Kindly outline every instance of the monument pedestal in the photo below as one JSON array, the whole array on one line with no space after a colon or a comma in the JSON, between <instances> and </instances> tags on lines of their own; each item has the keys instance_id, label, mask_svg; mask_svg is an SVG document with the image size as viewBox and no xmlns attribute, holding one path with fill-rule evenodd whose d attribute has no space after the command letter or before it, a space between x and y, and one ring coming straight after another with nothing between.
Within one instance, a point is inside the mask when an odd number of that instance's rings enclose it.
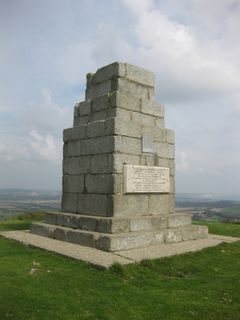
<instances>
[{"instance_id":1,"label":"monument pedestal","mask_svg":"<svg viewBox=\"0 0 240 320\"><path fill-rule=\"evenodd\" d=\"M117 62L100 69L94 74L87 74L86 100L75 105L73 128L65 129L63 137L64 141L62 212L56 213L51 212L46 215L45 223L34 223L31 229L33 233L64 241L71 242L107 251L118 251L179 242L207 237L208 233L206 226L191 226L191 216L184 214L178 214L174 213L175 199L175 144L173 131L165 128L164 123L164 107L154 100L154 76L152 72L124 63Z\"/></svg>"},{"instance_id":2,"label":"monument pedestal","mask_svg":"<svg viewBox=\"0 0 240 320\"><path fill-rule=\"evenodd\" d=\"M75 243L106 251L116 251L132 249L165 244L177 243L182 241L198 239L207 237L207 226L201 226L191 225L191 217L187 214L173 214L169 217L163 216L135 218L102 218L95 216L91 217L77 214L63 213L51 213L49 212L46 217L45 223L41 223L37 222L32 224L32 232L36 234L45 236L59 240Z\"/></svg>"}]
</instances>

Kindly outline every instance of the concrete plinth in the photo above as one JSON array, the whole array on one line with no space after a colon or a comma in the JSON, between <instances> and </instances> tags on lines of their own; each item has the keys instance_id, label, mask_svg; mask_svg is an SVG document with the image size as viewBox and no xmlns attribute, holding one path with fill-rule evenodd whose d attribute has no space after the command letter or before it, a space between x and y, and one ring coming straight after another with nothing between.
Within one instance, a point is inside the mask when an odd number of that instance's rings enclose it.
<instances>
[{"instance_id":1,"label":"concrete plinth","mask_svg":"<svg viewBox=\"0 0 240 320\"><path fill-rule=\"evenodd\" d=\"M206 238L197 240L191 240L173 244L167 244L156 246L152 246L145 248L118 251L117 253L111 252L107 252L88 247L44 237L25 231L9 231L7 232L0 232L0 236L23 243L25 245L39 248L78 260L84 261L90 264L98 267L107 268L111 267L114 263L118 263L124 265L141 262L142 260L149 259L157 259L201 250L208 247L216 246L224 242L230 243L240 241L238 238L214 235L210 235Z\"/></svg>"}]
</instances>

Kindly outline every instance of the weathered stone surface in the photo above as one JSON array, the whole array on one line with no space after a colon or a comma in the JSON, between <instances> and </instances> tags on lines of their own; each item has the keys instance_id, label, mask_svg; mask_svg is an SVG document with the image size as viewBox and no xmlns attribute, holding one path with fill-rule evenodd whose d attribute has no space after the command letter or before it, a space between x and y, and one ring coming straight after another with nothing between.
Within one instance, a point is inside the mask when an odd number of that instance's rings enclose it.
<instances>
[{"instance_id":1,"label":"weathered stone surface","mask_svg":"<svg viewBox=\"0 0 240 320\"><path fill-rule=\"evenodd\" d=\"M112 220L112 224L111 233L122 233L129 232L129 220L127 219L121 218L123 219L113 218Z\"/></svg>"},{"instance_id":2,"label":"weathered stone surface","mask_svg":"<svg viewBox=\"0 0 240 320\"><path fill-rule=\"evenodd\" d=\"M76 243L85 246L91 247L95 247L95 240L94 235L88 232L84 233L83 231L73 230L68 230L67 233L66 241L73 243Z\"/></svg>"},{"instance_id":3,"label":"weathered stone surface","mask_svg":"<svg viewBox=\"0 0 240 320\"><path fill-rule=\"evenodd\" d=\"M112 215L112 198L109 196L105 194L79 194L78 197L78 204L76 212L78 212L84 214L94 215L103 216L107 216ZM63 210L66 211L68 210Z\"/></svg>"},{"instance_id":4,"label":"weathered stone surface","mask_svg":"<svg viewBox=\"0 0 240 320\"><path fill-rule=\"evenodd\" d=\"M152 229L152 224L150 219L142 218L137 218L135 219L131 219L130 222L130 231L147 231Z\"/></svg>"},{"instance_id":5,"label":"weathered stone surface","mask_svg":"<svg viewBox=\"0 0 240 320\"><path fill-rule=\"evenodd\" d=\"M66 142L75 140L79 140L85 138L86 138L86 125L84 124L78 127L65 129L63 132L63 138L64 142Z\"/></svg>"},{"instance_id":6,"label":"weathered stone surface","mask_svg":"<svg viewBox=\"0 0 240 320\"><path fill-rule=\"evenodd\" d=\"M116 137L115 138L115 151L129 154L141 154L141 139L124 136L118 136Z\"/></svg>"},{"instance_id":7,"label":"weathered stone surface","mask_svg":"<svg viewBox=\"0 0 240 320\"><path fill-rule=\"evenodd\" d=\"M98 227L97 231L104 233L124 233L129 231L129 220L127 219L121 219L115 218L109 219L105 218L107 219L100 219L98 223Z\"/></svg>"},{"instance_id":8,"label":"weathered stone surface","mask_svg":"<svg viewBox=\"0 0 240 320\"><path fill-rule=\"evenodd\" d=\"M45 215L45 222L48 224L57 224L57 216L62 213L59 213L47 212Z\"/></svg>"},{"instance_id":9,"label":"weathered stone surface","mask_svg":"<svg viewBox=\"0 0 240 320\"><path fill-rule=\"evenodd\" d=\"M122 120L116 117L113 117L106 120L106 128L105 133L108 134L112 135L113 134L138 138L141 138L142 134L142 131L140 126L129 120Z\"/></svg>"},{"instance_id":10,"label":"weathered stone surface","mask_svg":"<svg viewBox=\"0 0 240 320\"><path fill-rule=\"evenodd\" d=\"M112 84L111 80L109 80L107 81L101 82L97 84L93 84L86 89L85 97L86 99L90 99L109 93L107 92L111 92Z\"/></svg>"},{"instance_id":11,"label":"weathered stone surface","mask_svg":"<svg viewBox=\"0 0 240 320\"><path fill-rule=\"evenodd\" d=\"M164 215L158 215L160 216L155 216L151 217L151 219L153 230L159 230L165 228L167 228L167 217Z\"/></svg>"},{"instance_id":12,"label":"weathered stone surface","mask_svg":"<svg viewBox=\"0 0 240 320\"><path fill-rule=\"evenodd\" d=\"M73 127L77 127L83 125L83 124L87 124L89 119L88 115L84 116L79 116L75 117L74 116Z\"/></svg>"},{"instance_id":13,"label":"weathered stone surface","mask_svg":"<svg viewBox=\"0 0 240 320\"><path fill-rule=\"evenodd\" d=\"M90 156L85 155L87 156L72 157L66 158L63 161L63 174L73 174L71 175L78 174L82 174L90 172L90 159L92 164L92 158L90 158Z\"/></svg>"},{"instance_id":14,"label":"weathered stone surface","mask_svg":"<svg viewBox=\"0 0 240 320\"><path fill-rule=\"evenodd\" d=\"M165 243L168 244L177 243L182 241L183 240L183 236L181 230L177 229L167 229L165 233Z\"/></svg>"},{"instance_id":15,"label":"weathered stone surface","mask_svg":"<svg viewBox=\"0 0 240 320\"><path fill-rule=\"evenodd\" d=\"M104 230L108 229L109 233L100 233L93 231L87 231L65 227L45 224L47 223L35 223L31 226L34 233L56 239L79 244L85 246L95 247L102 250L109 251L113 251L126 250L136 248L141 248L163 244L163 243L170 244L177 243L183 241L197 239L203 239L207 237L207 226L186 226L179 228L173 228L163 229L156 231L134 231L125 233L123 230L127 230L127 222L122 219L116 220L112 219L107 221L109 226L104 225ZM119 225L116 229L118 233L110 234L114 230L111 226L113 222ZM99 218L98 222L105 219ZM103 227L100 227L96 230L100 230ZM90 225L91 229L94 226Z\"/></svg>"},{"instance_id":16,"label":"weathered stone surface","mask_svg":"<svg viewBox=\"0 0 240 320\"><path fill-rule=\"evenodd\" d=\"M175 174L175 161L172 159L173 160L169 160L169 166L170 172L170 176L173 176L174 178Z\"/></svg>"},{"instance_id":17,"label":"weathered stone surface","mask_svg":"<svg viewBox=\"0 0 240 320\"><path fill-rule=\"evenodd\" d=\"M109 155L107 154L99 154L97 155L92 155L91 158L91 170L90 172L94 174L95 173L107 173L112 172L112 167L109 163Z\"/></svg>"},{"instance_id":18,"label":"weathered stone surface","mask_svg":"<svg viewBox=\"0 0 240 320\"><path fill-rule=\"evenodd\" d=\"M104 110L110 107L110 100L109 93L103 95L101 96L96 97L98 98L93 98L92 101L92 112L96 112Z\"/></svg>"},{"instance_id":19,"label":"weathered stone surface","mask_svg":"<svg viewBox=\"0 0 240 320\"><path fill-rule=\"evenodd\" d=\"M63 178L63 184L64 190L68 193L80 193L84 191L84 175L64 175Z\"/></svg>"},{"instance_id":20,"label":"weathered stone surface","mask_svg":"<svg viewBox=\"0 0 240 320\"><path fill-rule=\"evenodd\" d=\"M153 154L155 153L154 146L154 141L152 136L150 135L146 135L145 133L142 137L142 152L145 153L149 153Z\"/></svg>"},{"instance_id":21,"label":"weathered stone surface","mask_svg":"<svg viewBox=\"0 0 240 320\"><path fill-rule=\"evenodd\" d=\"M170 171L169 174L170 172L170 176L172 176L171 171L170 164L169 166L170 161L169 160L165 158L161 158L157 157L157 162L158 166L163 167L169 167Z\"/></svg>"},{"instance_id":22,"label":"weathered stone surface","mask_svg":"<svg viewBox=\"0 0 240 320\"><path fill-rule=\"evenodd\" d=\"M78 141L70 141L65 143L64 146L64 158L69 157L80 156L81 154L81 141L77 140Z\"/></svg>"},{"instance_id":23,"label":"weathered stone surface","mask_svg":"<svg viewBox=\"0 0 240 320\"><path fill-rule=\"evenodd\" d=\"M61 226L72 228L77 228L78 222L75 214L57 213L54 214L56 218L56 223L54 224ZM46 222L47 222L46 218L45 221Z\"/></svg>"},{"instance_id":24,"label":"weathered stone surface","mask_svg":"<svg viewBox=\"0 0 240 320\"><path fill-rule=\"evenodd\" d=\"M149 98L153 97L153 88L149 86L145 86L140 84L140 83L129 81L127 79L121 78L115 78L113 84L113 91L125 92L129 94L132 93L141 98Z\"/></svg>"},{"instance_id":25,"label":"weathered stone surface","mask_svg":"<svg viewBox=\"0 0 240 320\"><path fill-rule=\"evenodd\" d=\"M162 158L173 159L175 158L175 152L174 145L172 144L164 143L160 142L156 142L154 143L156 152L158 155L158 156Z\"/></svg>"},{"instance_id":26,"label":"weathered stone surface","mask_svg":"<svg viewBox=\"0 0 240 320\"><path fill-rule=\"evenodd\" d=\"M171 176L170 178L169 189L169 193L171 194L175 194L175 177Z\"/></svg>"},{"instance_id":27,"label":"weathered stone surface","mask_svg":"<svg viewBox=\"0 0 240 320\"><path fill-rule=\"evenodd\" d=\"M128 93L124 92L114 91L116 92L112 92L110 96L110 103L112 107L120 107L126 109L132 110L133 111L140 112L141 110L141 99L135 95L129 92Z\"/></svg>"},{"instance_id":28,"label":"weathered stone surface","mask_svg":"<svg viewBox=\"0 0 240 320\"><path fill-rule=\"evenodd\" d=\"M153 87L154 85L154 73L145 69L129 64L126 63L125 66L126 69L125 70L127 79L128 79L135 82L144 84L145 85Z\"/></svg>"},{"instance_id":29,"label":"weathered stone surface","mask_svg":"<svg viewBox=\"0 0 240 320\"><path fill-rule=\"evenodd\" d=\"M142 141L145 137L146 138L150 141L151 145L151 149L150 153L156 153L156 151L154 147L154 143L155 141L159 141L163 142L165 138L164 131L165 133L165 129L161 129L156 127L146 126L141 126L141 135ZM142 151L145 155L146 150L145 152L143 148Z\"/></svg>"},{"instance_id":30,"label":"weathered stone surface","mask_svg":"<svg viewBox=\"0 0 240 320\"><path fill-rule=\"evenodd\" d=\"M140 231L153 231L167 228L167 218L165 215L153 216L144 216L136 218L134 217L120 217L122 218L111 217L91 216L60 212L48 212L45 218L45 222L49 224L56 225L78 229L93 231L104 233L122 233Z\"/></svg>"},{"instance_id":31,"label":"weathered stone surface","mask_svg":"<svg viewBox=\"0 0 240 320\"><path fill-rule=\"evenodd\" d=\"M91 100L88 100L80 102L75 105L74 115L77 116L81 116L88 115L90 113L91 105Z\"/></svg>"},{"instance_id":32,"label":"weathered stone surface","mask_svg":"<svg viewBox=\"0 0 240 320\"><path fill-rule=\"evenodd\" d=\"M189 214L184 214L178 213L180 214L173 214L169 215L167 219L168 219L168 227L179 227L191 224L191 215Z\"/></svg>"},{"instance_id":33,"label":"weathered stone surface","mask_svg":"<svg viewBox=\"0 0 240 320\"><path fill-rule=\"evenodd\" d=\"M130 218L130 230L131 232L138 231L151 231L163 229L167 227L167 220L166 216L155 216L157 217L149 216L145 216L147 217L135 218Z\"/></svg>"},{"instance_id":34,"label":"weathered stone surface","mask_svg":"<svg viewBox=\"0 0 240 320\"><path fill-rule=\"evenodd\" d=\"M158 119L162 120L160 119L162 118L157 118L151 115L143 114L144 113L133 112L132 115L132 121L138 125L143 128L150 127L154 128L157 120Z\"/></svg>"},{"instance_id":35,"label":"weathered stone surface","mask_svg":"<svg viewBox=\"0 0 240 320\"><path fill-rule=\"evenodd\" d=\"M93 121L105 120L108 116L108 112L106 110L102 110L102 111L90 113L88 117L88 123L95 122Z\"/></svg>"},{"instance_id":36,"label":"weathered stone surface","mask_svg":"<svg viewBox=\"0 0 240 320\"><path fill-rule=\"evenodd\" d=\"M97 120L99 121L95 121L88 124L87 129L87 137L89 138L103 136L105 135L105 120Z\"/></svg>"},{"instance_id":37,"label":"weathered stone surface","mask_svg":"<svg viewBox=\"0 0 240 320\"><path fill-rule=\"evenodd\" d=\"M135 112L133 112L130 110L118 107L114 107L116 108L111 108L108 112L108 118L114 117L114 118L118 119L118 120L123 122L127 121L131 121L133 116L134 113L135 115Z\"/></svg>"},{"instance_id":38,"label":"weathered stone surface","mask_svg":"<svg viewBox=\"0 0 240 320\"><path fill-rule=\"evenodd\" d=\"M169 194L169 214L171 214L175 212L175 194Z\"/></svg>"},{"instance_id":39,"label":"weathered stone surface","mask_svg":"<svg viewBox=\"0 0 240 320\"><path fill-rule=\"evenodd\" d=\"M169 194L163 194L159 195L151 194L147 197L149 197L149 212L153 215L161 215L161 214L165 215L169 214Z\"/></svg>"},{"instance_id":40,"label":"weathered stone surface","mask_svg":"<svg viewBox=\"0 0 240 320\"><path fill-rule=\"evenodd\" d=\"M125 70L125 63L123 63L115 62L111 64L101 68L97 70L98 71L94 74L91 74L90 82L88 82L88 86L90 85L99 83L104 82L108 80L110 80L116 77L125 76L126 71Z\"/></svg>"},{"instance_id":41,"label":"weathered stone surface","mask_svg":"<svg viewBox=\"0 0 240 320\"><path fill-rule=\"evenodd\" d=\"M53 231L51 237L58 240L64 241L68 241L67 232L66 228L64 227L56 227Z\"/></svg>"},{"instance_id":42,"label":"weathered stone surface","mask_svg":"<svg viewBox=\"0 0 240 320\"><path fill-rule=\"evenodd\" d=\"M156 117L155 122L156 127L160 128L164 128L165 124L164 118L157 118Z\"/></svg>"},{"instance_id":43,"label":"weathered stone surface","mask_svg":"<svg viewBox=\"0 0 240 320\"><path fill-rule=\"evenodd\" d=\"M139 216L146 215L148 211L148 196L146 195L140 194L136 197L135 195L128 194L126 195L114 195L112 196L113 200L113 210L114 216L126 216L124 217L131 216Z\"/></svg>"},{"instance_id":44,"label":"weathered stone surface","mask_svg":"<svg viewBox=\"0 0 240 320\"><path fill-rule=\"evenodd\" d=\"M31 227L31 231L32 233L47 237L52 237L52 234L55 228L55 227L50 225L46 225L42 223L36 223L38 222L34 223L36 222L32 223Z\"/></svg>"},{"instance_id":45,"label":"weathered stone surface","mask_svg":"<svg viewBox=\"0 0 240 320\"><path fill-rule=\"evenodd\" d=\"M112 219L109 219L105 218L107 219L101 218L103 219L99 219L98 223L98 227L97 231L98 231L102 233L111 233L112 229Z\"/></svg>"},{"instance_id":46,"label":"weathered stone surface","mask_svg":"<svg viewBox=\"0 0 240 320\"><path fill-rule=\"evenodd\" d=\"M114 174L113 177L113 188L112 193L115 194L123 194L124 186L124 179L123 174Z\"/></svg>"},{"instance_id":47,"label":"weathered stone surface","mask_svg":"<svg viewBox=\"0 0 240 320\"><path fill-rule=\"evenodd\" d=\"M147 153L140 155L140 163L141 165L150 166L157 166L158 164L158 163L157 159L156 154L148 154L150 153L146 154Z\"/></svg>"},{"instance_id":48,"label":"weathered stone surface","mask_svg":"<svg viewBox=\"0 0 240 320\"><path fill-rule=\"evenodd\" d=\"M92 155L96 154L109 153L114 151L117 137L111 136L106 136L102 137L98 137L90 139L82 140L81 143L81 148L80 146L81 152L78 153L80 154L83 155ZM71 156L71 152L69 152L69 156ZM74 147L77 148L77 146Z\"/></svg>"},{"instance_id":49,"label":"weathered stone surface","mask_svg":"<svg viewBox=\"0 0 240 320\"><path fill-rule=\"evenodd\" d=\"M124 164L128 164L139 165L140 163L140 156L138 155L127 154L119 153L115 153L109 156L109 166L112 168L113 172L122 173L123 173L123 166Z\"/></svg>"},{"instance_id":50,"label":"weathered stone surface","mask_svg":"<svg viewBox=\"0 0 240 320\"><path fill-rule=\"evenodd\" d=\"M175 135L173 130L169 129L165 129L167 133L167 143L172 144L176 143L175 142Z\"/></svg>"},{"instance_id":51,"label":"weathered stone surface","mask_svg":"<svg viewBox=\"0 0 240 320\"><path fill-rule=\"evenodd\" d=\"M113 193L113 175L111 174L87 174L86 177L85 181L86 191L88 193L95 193L95 194L99 193L103 194L104 193L108 194Z\"/></svg>"},{"instance_id":52,"label":"weathered stone surface","mask_svg":"<svg viewBox=\"0 0 240 320\"><path fill-rule=\"evenodd\" d=\"M165 110L164 111L164 106L154 100L155 99L142 98L141 105L142 108L141 109L142 113L152 115L154 116L163 118Z\"/></svg>"},{"instance_id":53,"label":"weathered stone surface","mask_svg":"<svg viewBox=\"0 0 240 320\"><path fill-rule=\"evenodd\" d=\"M62 198L62 211L69 212L73 212L73 213L78 211L78 197L77 193L70 193L64 192Z\"/></svg>"},{"instance_id":54,"label":"weathered stone surface","mask_svg":"<svg viewBox=\"0 0 240 320\"><path fill-rule=\"evenodd\" d=\"M183 238L184 241L188 240L203 239L207 237L208 235L208 230L207 226L202 226L192 225L185 228L182 230Z\"/></svg>"},{"instance_id":55,"label":"weathered stone surface","mask_svg":"<svg viewBox=\"0 0 240 320\"><path fill-rule=\"evenodd\" d=\"M88 87L93 85L94 84L98 84L116 78L125 78L131 81L143 84L144 85L153 87L154 85L154 76L153 72L147 70L142 68L137 67L133 65L127 63L117 62L116 62L97 70L98 71L94 74L88 74L88 80L87 85Z\"/></svg>"},{"instance_id":56,"label":"weathered stone surface","mask_svg":"<svg viewBox=\"0 0 240 320\"><path fill-rule=\"evenodd\" d=\"M49 224L67 227L77 229L93 231L104 233L112 233L129 232L129 220L124 218L111 218L113 217L105 218L96 216L92 216L67 213L59 212L49 212L46 214L45 221L48 225Z\"/></svg>"},{"instance_id":57,"label":"weathered stone surface","mask_svg":"<svg viewBox=\"0 0 240 320\"><path fill-rule=\"evenodd\" d=\"M160 232L144 232L121 234L117 234L110 236L103 236L99 238L96 242L96 247L99 249L109 251L116 251L136 248L140 248L147 247L153 245L158 245L163 243L164 241L164 235L162 231L158 231Z\"/></svg>"},{"instance_id":58,"label":"weathered stone surface","mask_svg":"<svg viewBox=\"0 0 240 320\"><path fill-rule=\"evenodd\" d=\"M32 227L33 232L65 241L110 251L126 250L164 244L169 244L207 237L207 228L202 226L191 226L191 217L184 214L175 214L175 139L173 131L165 128L164 117L164 106L154 99L154 76L152 72L124 63L115 62L98 70L94 73L87 75L86 100L76 104L74 111L74 119L73 128L65 129L63 135L64 144L62 213L46 214L45 224L37 224ZM144 176L130 177L124 169L128 166L144 166ZM160 173L164 170L168 173L168 181L164 180ZM128 177L135 184L135 188L129 188ZM159 175L152 174L159 169ZM169 187L160 189L160 185ZM154 167L153 171L147 175L152 169L148 167Z\"/></svg>"}]
</instances>

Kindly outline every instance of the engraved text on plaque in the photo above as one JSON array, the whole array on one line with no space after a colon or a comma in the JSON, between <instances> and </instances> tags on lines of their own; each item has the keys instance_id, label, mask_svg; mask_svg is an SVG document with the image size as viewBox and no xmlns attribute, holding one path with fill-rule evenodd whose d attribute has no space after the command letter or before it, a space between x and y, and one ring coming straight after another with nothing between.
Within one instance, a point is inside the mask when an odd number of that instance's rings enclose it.
<instances>
[{"instance_id":1,"label":"engraved text on plaque","mask_svg":"<svg viewBox=\"0 0 240 320\"><path fill-rule=\"evenodd\" d=\"M127 193L169 193L169 168L152 166L128 165L124 165L124 192Z\"/></svg>"}]
</instances>

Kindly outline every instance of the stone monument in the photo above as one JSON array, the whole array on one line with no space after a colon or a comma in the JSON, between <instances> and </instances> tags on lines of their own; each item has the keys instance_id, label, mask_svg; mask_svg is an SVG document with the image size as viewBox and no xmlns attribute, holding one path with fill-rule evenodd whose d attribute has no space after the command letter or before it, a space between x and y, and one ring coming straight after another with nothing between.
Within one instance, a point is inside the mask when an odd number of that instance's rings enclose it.
<instances>
[{"instance_id":1,"label":"stone monument","mask_svg":"<svg viewBox=\"0 0 240 320\"><path fill-rule=\"evenodd\" d=\"M207 237L208 233L207 227L191 225L191 215L183 213L175 213L175 156L174 131L165 128L164 121L164 107L154 99L154 74L147 70L125 63L116 62L98 70L93 74L87 74L87 79L85 101L75 104L73 128L64 129L62 212L48 212L44 223L33 223L31 229L33 233L106 251L115 251L174 243Z\"/></svg>"}]
</instances>

